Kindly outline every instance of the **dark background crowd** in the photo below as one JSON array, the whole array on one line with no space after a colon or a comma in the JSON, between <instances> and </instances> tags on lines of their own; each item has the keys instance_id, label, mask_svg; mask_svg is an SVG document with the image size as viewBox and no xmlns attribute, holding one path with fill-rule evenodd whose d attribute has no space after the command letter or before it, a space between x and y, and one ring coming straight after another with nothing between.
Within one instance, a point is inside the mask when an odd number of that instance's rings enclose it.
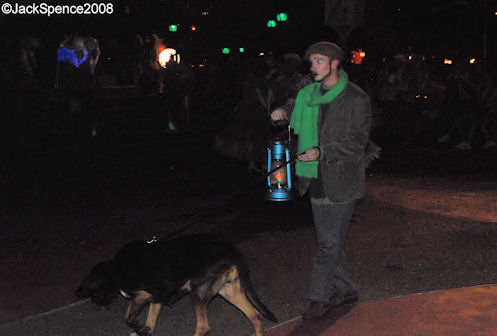
<instances>
[{"instance_id":1,"label":"dark background crowd","mask_svg":"<svg viewBox=\"0 0 497 336\"><path fill-rule=\"evenodd\" d=\"M2 115L4 143L30 145L69 143L84 145L96 139L118 142L127 137L146 136L172 130L184 132L207 131L216 135L215 144L227 154L249 161L273 134L267 112L295 95L298 84L308 73L308 66L299 56L308 42L328 40L340 43L350 56L344 67L352 79L372 96L375 119L372 136L378 143L394 142L451 145L463 150L478 148L491 149L496 147L497 93L492 59L493 17L481 12L493 10L491 4L477 5L463 1L431 2L430 6L400 5L394 1L374 7L355 0L355 4L364 6L360 16L338 25L323 25L322 11L326 5L318 0L302 8L292 1L286 5L290 23L280 23L279 31L264 27L255 29L253 25L265 22L254 16L252 21L241 13L247 9L240 2L230 6L211 3L200 5L191 0L184 8L171 2L155 1L157 12L129 0L115 4L113 16L36 18L4 16L2 35L1 68ZM88 54L86 59L77 67L57 58L57 49L62 46ZM160 67L157 58L160 46L174 47L182 57L179 63L170 62L167 68ZM158 24L162 12L172 23L173 12L185 22L180 25L184 32L171 33L166 23ZM440 22L453 23L462 18L469 22L480 22L479 27L459 29L443 27ZM211 23L199 22L195 32L191 27L196 20L188 10L211 15ZM238 16L239 25L248 25L240 37L232 28ZM222 38L232 47L229 54L221 54ZM262 13L276 11L277 6L260 5ZM367 54L359 61L353 57L359 49ZM424 25L416 22L427 12ZM408 30L393 31L402 23ZM244 53L237 49L244 45Z\"/></svg>"}]
</instances>

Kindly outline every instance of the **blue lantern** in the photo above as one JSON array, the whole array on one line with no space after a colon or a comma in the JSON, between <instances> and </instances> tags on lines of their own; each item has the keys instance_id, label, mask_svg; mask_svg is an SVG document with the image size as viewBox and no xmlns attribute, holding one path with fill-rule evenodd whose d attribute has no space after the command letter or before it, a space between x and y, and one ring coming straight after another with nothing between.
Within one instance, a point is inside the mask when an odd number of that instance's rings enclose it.
<instances>
[{"instance_id":1,"label":"blue lantern","mask_svg":"<svg viewBox=\"0 0 497 336\"><path fill-rule=\"evenodd\" d=\"M275 140L268 149L267 183L268 189L266 193L266 200L275 201L288 201L292 199L292 190L290 156L288 147L281 140Z\"/></svg>"}]
</instances>

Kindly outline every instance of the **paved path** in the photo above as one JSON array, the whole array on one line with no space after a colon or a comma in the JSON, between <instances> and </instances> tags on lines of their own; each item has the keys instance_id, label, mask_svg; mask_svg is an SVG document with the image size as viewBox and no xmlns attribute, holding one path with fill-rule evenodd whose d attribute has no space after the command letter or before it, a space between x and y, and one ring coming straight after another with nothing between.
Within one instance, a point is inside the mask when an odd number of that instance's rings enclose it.
<instances>
[{"instance_id":1,"label":"paved path","mask_svg":"<svg viewBox=\"0 0 497 336\"><path fill-rule=\"evenodd\" d=\"M497 285L478 286L422 293L369 302L360 303L352 307L344 307L334 316L330 316L323 320L315 322L302 321L300 317L268 330L265 336L326 336L330 335L351 336L401 336L405 335L442 336L497 335Z\"/></svg>"},{"instance_id":2,"label":"paved path","mask_svg":"<svg viewBox=\"0 0 497 336\"><path fill-rule=\"evenodd\" d=\"M341 310L342 316L335 316L323 321L310 323L286 316L291 320L268 330L268 336L285 335L342 335L367 336L384 335L445 335L449 336L486 335L497 335L497 287L493 285L480 286L424 293L369 302L363 302L353 307L346 307ZM382 201L403 207L479 221L497 222L497 185L490 183L486 186L480 183L476 191L465 185L465 190L456 189L440 190L430 185L422 185L412 180L402 180L385 177L375 177L368 180L368 191L370 195ZM128 335L129 329L122 320L125 304L122 299L119 304L112 305L110 311L97 312L89 302L79 302L53 311L1 326L0 335L76 336L89 335ZM227 335L231 336L248 335L252 329L249 323L241 314L221 300L214 300L210 307L209 314L213 330L211 335ZM189 300L182 300L174 307L161 315L159 335L192 335L194 330L194 321ZM280 316L285 316L285 308L282 304L275 313ZM296 232L287 234L301 235ZM266 327L272 326L266 323Z\"/></svg>"},{"instance_id":3,"label":"paved path","mask_svg":"<svg viewBox=\"0 0 497 336\"><path fill-rule=\"evenodd\" d=\"M451 217L462 218L477 221L497 223L497 182L493 181L487 182L470 182L464 183L464 188L461 186L456 186L449 188L440 188L435 182L431 183L410 178L406 178L402 179L382 176L375 176L368 179L367 186L367 192L375 198L384 202L406 208L429 212Z\"/></svg>"}]
</instances>

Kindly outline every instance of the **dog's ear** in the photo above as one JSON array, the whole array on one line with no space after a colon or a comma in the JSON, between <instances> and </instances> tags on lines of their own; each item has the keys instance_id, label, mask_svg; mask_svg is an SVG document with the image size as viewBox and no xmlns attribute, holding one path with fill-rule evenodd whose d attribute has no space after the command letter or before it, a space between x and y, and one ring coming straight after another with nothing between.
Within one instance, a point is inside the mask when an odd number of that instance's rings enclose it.
<instances>
[{"instance_id":1,"label":"dog's ear","mask_svg":"<svg viewBox=\"0 0 497 336\"><path fill-rule=\"evenodd\" d=\"M100 263L93 267L88 276L83 280L81 284L78 288L75 293L78 298L88 298L94 293L101 290L106 287L111 283L114 276L114 266L112 262L109 261Z\"/></svg>"}]
</instances>

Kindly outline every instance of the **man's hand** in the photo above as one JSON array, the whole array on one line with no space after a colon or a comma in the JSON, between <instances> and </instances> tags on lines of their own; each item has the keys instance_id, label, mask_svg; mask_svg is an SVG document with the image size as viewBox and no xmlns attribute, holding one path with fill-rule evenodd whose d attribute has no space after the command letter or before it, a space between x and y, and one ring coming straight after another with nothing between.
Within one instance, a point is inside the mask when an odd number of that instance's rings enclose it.
<instances>
[{"instance_id":1,"label":"man's hand","mask_svg":"<svg viewBox=\"0 0 497 336\"><path fill-rule=\"evenodd\" d=\"M288 115L285 109L281 108L277 108L272 112L271 113L271 120L273 121L288 120Z\"/></svg>"},{"instance_id":2,"label":"man's hand","mask_svg":"<svg viewBox=\"0 0 497 336\"><path fill-rule=\"evenodd\" d=\"M314 161L318 160L320 155L320 151L319 147L312 147L308 149L307 149L304 153L299 155L298 158L299 160L304 161Z\"/></svg>"}]
</instances>

